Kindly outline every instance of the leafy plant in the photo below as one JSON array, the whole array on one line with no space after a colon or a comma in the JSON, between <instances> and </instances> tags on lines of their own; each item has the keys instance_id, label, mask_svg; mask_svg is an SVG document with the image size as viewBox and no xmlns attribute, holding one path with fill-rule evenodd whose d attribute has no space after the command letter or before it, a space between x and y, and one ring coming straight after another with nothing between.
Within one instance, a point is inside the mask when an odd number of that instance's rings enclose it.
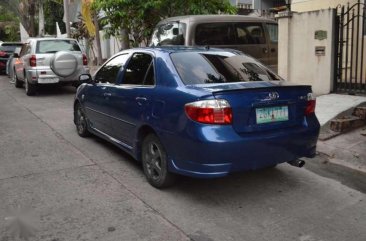
<instances>
[{"instance_id":1,"label":"leafy plant","mask_svg":"<svg viewBox=\"0 0 366 241\"><path fill-rule=\"evenodd\" d=\"M147 44L155 25L162 19L173 16L195 14L210 14L227 13L232 14L236 13L236 8L232 6L228 0L146 0L94 0L93 7L97 10L103 10L106 16L103 20L103 24L108 24L107 34L114 36L119 36L121 29L127 29L129 33L133 36L134 40L139 43L143 42Z\"/></svg>"}]
</instances>

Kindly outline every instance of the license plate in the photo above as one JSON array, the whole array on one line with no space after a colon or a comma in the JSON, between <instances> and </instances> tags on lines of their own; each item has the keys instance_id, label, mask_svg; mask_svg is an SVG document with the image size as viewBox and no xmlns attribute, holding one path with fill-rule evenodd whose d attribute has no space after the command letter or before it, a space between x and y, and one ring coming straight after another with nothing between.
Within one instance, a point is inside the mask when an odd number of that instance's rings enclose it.
<instances>
[{"instance_id":1,"label":"license plate","mask_svg":"<svg viewBox=\"0 0 366 241\"><path fill-rule=\"evenodd\" d=\"M57 83L59 82L59 78L39 78L38 81L38 83L45 84L53 83Z\"/></svg>"},{"instance_id":2,"label":"license plate","mask_svg":"<svg viewBox=\"0 0 366 241\"><path fill-rule=\"evenodd\" d=\"M257 124L269 123L274 122L287 121L288 119L288 106L277 106L275 107L270 107L260 108L256 108L256 118Z\"/></svg>"}]
</instances>

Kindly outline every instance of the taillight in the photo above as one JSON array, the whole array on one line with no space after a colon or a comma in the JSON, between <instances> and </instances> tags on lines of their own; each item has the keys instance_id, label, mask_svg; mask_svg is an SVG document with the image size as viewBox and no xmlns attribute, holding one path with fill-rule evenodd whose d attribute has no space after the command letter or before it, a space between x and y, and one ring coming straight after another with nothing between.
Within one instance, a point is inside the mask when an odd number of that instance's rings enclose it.
<instances>
[{"instance_id":1,"label":"taillight","mask_svg":"<svg viewBox=\"0 0 366 241\"><path fill-rule=\"evenodd\" d=\"M232 123L232 109L227 101L222 99L218 99L216 100L205 100L189 103L185 105L185 111L188 117L193 120L201 123L210 124L219 124L224 125Z\"/></svg>"},{"instance_id":2,"label":"taillight","mask_svg":"<svg viewBox=\"0 0 366 241\"><path fill-rule=\"evenodd\" d=\"M0 51L0 57L3 57L7 55L7 53L3 51Z\"/></svg>"},{"instance_id":3,"label":"taillight","mask_svg":"<svg viewBox=\"0 0 366 241\"><path fill-rule=\"evenodd\" d=\"M315 112L316 103L316 99L314 95L312 93L308 93L307 98L307 103L305 111L305 116L307 116Z\"/></svg>"},{"instance_id":4,"label":"taillight","mask_svg":"<svg viewBox=\"0 0 366 241\"><path fill-rule=\"evenodd\" d=\"M88 62L87 57L84 53L83 55L83 65L88 65Z\"/></svg>"},{"instance_id":5,"label":"taillight","mask_svg":"<svg viewBox=\"0 0 366 241\"><path fill-rule=\"evenodd\" d=\"M36 67L37 65L36 60L37 62L36 57L35 55L32 55L29 60L29 63L31 67Z\"/></svg>"}]
</instances>

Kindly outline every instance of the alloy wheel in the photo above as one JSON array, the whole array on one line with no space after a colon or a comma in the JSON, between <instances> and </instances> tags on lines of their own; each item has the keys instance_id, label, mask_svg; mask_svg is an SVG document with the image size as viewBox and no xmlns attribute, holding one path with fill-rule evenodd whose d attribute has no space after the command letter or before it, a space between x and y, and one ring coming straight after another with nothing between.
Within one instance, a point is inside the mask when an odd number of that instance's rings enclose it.
<instances>
[{"instance_id":1,"label":"alloy wheel","mask_svg":"<svg viewBox=\"0 0 366 241\"><path fill-rule=\"evenodd\" d=\"M146 165L147 171L150 177L155 180L159 180L161 178L162 172L161 163L162 155L161 151L158 146L155 142L150 142L148 146L147 152L145 154Z\"/></svg>"}]
</instances>

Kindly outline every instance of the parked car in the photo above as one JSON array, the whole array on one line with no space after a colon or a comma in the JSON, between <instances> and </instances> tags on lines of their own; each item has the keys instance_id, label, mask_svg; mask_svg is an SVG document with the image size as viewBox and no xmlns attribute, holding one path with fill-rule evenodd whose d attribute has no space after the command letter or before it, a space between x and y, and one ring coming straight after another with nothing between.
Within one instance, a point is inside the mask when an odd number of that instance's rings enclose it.
<instances>
[{"instance_id":1,"label":"parked car","mask_svg":"<svg viewBox=\"0 0 366 241\"><path fill-rule=\"evenodd\" d=\"M153 33L151 41L152 46L176 45L195 46L205 46L235 49L243 52L255 58L276 72L277 70L278 55L277 51L278 47L278 25L275 21L263 18L235 15L192 15L188 16L183 16L168 18L158 23Z\"/></svg>"},{"instance_id":2,"label":"parked car","mask_svg":"<svg viewBox=\"0 0 366 241\"><path fill-rule=\"evenodd\" d=\"M6 73L6 71L7 63L9 59L13 54L16 48L22 46L22 43L14 42L4 42L0 44L0 72L2 73Z\"/></svg>"},{"instance_id":3,"label":"parked car","mask_svg":"<svg viewBox=\"0 0 366 241\"><path fill-rule=\"evenodd\" d=\"M77 84L79 76L82 74L88 74L89 70L87 58L81 47L76 40L67 38L32 38L23 46L19 55L13 57L17 57L20 59L14 64L15 80L15 85L17 88L21 88L24 82L26 95L35 95L38 85L47 84L65 83L68 84Z\"/></svg>"},{"instance_id":4,"label":"parked car","mask_svg":"<svg viewBox=\"0 0 366 241\"><path fill-rule=\"evenodd\" d=\"M256 60L238 51L206 48L168 47L162 48L142 48L123 51L113 56L96 72L95 76L81 75L79 80L84 83L77 90L74 105L74 121L78 134L83 137L92 133L116 145L142 163L147 180L154 186L159 188L171 185L175 174L206 178L221 177L236 171L254 170L273 166L285 162L301 167L305 162L297 160L301 157L311 157L315 155L317 139L320 125L314 113L315 102L310 85L297 86L289 84Z\"/></svg>"},{"instance_id":5,"label":"parked car","mask_svg":"<svg viewBox=\"0 0 366 241\"><path fill-rule=\"evenodd\" d=\"M15 62L18 61L18 58L14 58L14 54L15 56L19 56L21 49L21 47L17 47L12 55L10 56L6 66L6 73L9 77L10 78L12 83L15 83L15 78L14 67Z\"/></svg>"}]
</instances>

